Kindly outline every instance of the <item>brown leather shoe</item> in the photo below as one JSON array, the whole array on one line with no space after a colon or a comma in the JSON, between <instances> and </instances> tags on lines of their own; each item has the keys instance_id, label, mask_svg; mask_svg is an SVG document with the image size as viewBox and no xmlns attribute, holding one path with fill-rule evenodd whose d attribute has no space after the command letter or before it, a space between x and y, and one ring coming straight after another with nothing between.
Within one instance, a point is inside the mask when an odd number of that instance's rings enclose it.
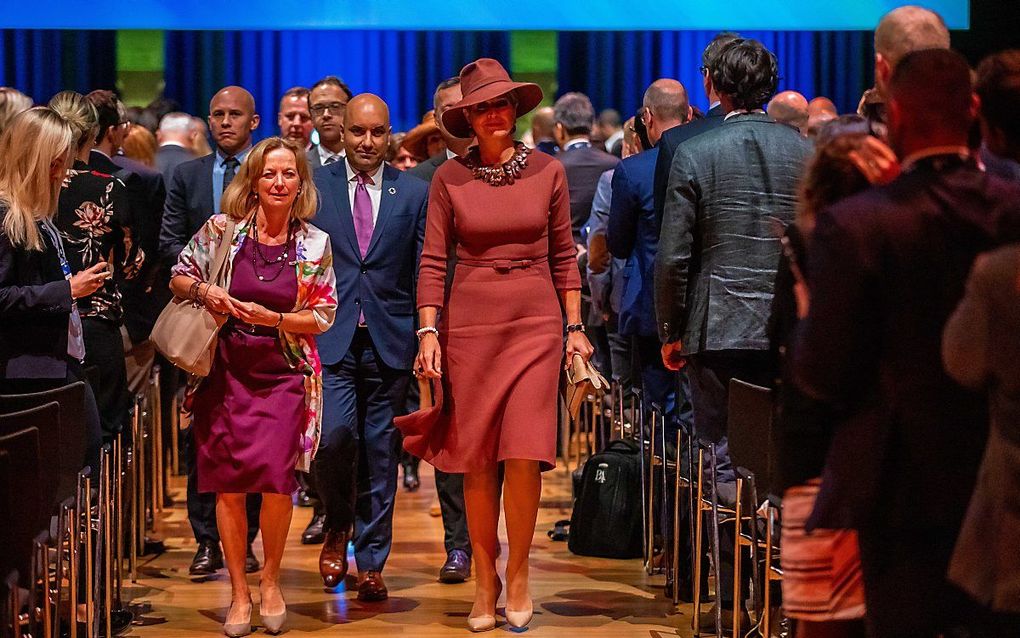
<instances>
[{"instance_id":1,"label":"brown leather shoe","mask_svg":"<svg viewBox=\"0 0 1020 638\"><path fill-rule=\"evenodd\" d=\"M327 531L319 559L319 571L325 586L332 589L343 582L348 572L348 565L347 550L351 535L347 532Z\"/></svg>"},{"instance_id":2,"label":"brown leather shoe","mask_svg":"<svg viewBox=\"0 0 1020 638\"><path fill-rule=\"evenodd\" d=\"M381 572L373 571L367 571L359 574L358 583L358 600L365 602L374 602L383 601L388 598L388 591L384 582Z\"/></svg>"}]
</instances>

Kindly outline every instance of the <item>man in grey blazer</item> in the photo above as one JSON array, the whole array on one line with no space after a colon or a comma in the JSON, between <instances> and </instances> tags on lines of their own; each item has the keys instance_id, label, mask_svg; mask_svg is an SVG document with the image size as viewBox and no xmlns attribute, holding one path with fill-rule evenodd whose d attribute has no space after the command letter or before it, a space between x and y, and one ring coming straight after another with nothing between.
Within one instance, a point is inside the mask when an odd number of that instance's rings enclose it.
<instances>
[{"instance_id":1,"label":"man in grey blazer","mask_svg":"<svg viewBox=\"0 0 1020 638\"><path fill-rule=\"evenodd\" d=\"M318 133L319 143L311 146L307 152L308 159L313 170L340 160L345 157L342 135L342 125L347 103L353 96L351 89L337 76L326 76L313 85L308 94L308 103L315 129Z\"/></svg>"},{"instance_id":2,"label":"man in grey blazer","mask_svg":"<svg viewBox=\"0 0 1020 638\"><path fill-rule=\"evenodd\" d=\"M795 129L770 119L761 108L774 94L778 79L776 58L758 41L736 38L721 49L712 79L727 117L721 125L681 144L675 151L669 178L654 273L655 307L664 365L675 370L686 363L690 380L696 434L717 443L719 459L717 479L723 483L735 482L726 447L728 385L731 377L766 386L770 381L766 329L784 227L794 220L797 183L812 146ZM733 601L732 542L720 541L723 551L720 582L725 609Z\"/></svg>"}]
</instances>

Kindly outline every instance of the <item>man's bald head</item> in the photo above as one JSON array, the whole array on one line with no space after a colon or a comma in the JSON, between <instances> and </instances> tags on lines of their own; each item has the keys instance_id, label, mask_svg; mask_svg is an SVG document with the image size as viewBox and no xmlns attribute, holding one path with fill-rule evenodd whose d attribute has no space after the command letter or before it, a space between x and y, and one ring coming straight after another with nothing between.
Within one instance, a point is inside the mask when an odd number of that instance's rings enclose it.
<instances>
[{"instance_id":1,"label":"man's bald head","mask_svg":"<svg viewBox=\"0 0 1020 638\"><path fill-rule=\"evenodd\" d=\"M652 144L656 144L666 130L687 122L691 116L688 94L683 84L674 79L662 78L653 82L645 91L642 103L642 121L647 129L649 138Z\"/></svg>"},{"instance_id":2,"label":"man's bald head","mask_svg":"<svg viewBox=\"0 0 1020 638\"><path fill-rule=\"evenodd\" d=\"M380 166L384 159L389 146L391 130L388 105L377 95L365 93L354 96L346 105L342 129L344 146L348 160L355 170L372 173Z\"/></svg>"},{"instance_id":3,"label":"man's bald head","mask_svg":"<svg viewBox=\"0 0 1020 638\"><path fill-rule=\"evenodd\" d=\"M255 101L250 92L239 86L228 86L218 91L210 102L209 124L214 139L221 152L229 157L238 154L251 145L251 135L253 130L258 127L259 117L255 111Z\"/></svg>"},{"instance_id":4,"label":"man's bald head","mask_svg":"<svg viewBox=\"0 0 1020 638\"><path fill-rule=\"evenodd\" d=\"M549 106L538 108L533 114L531 119L532 133L535 142L552 139L555 126L554 113L554 109Z\"/></svg>"},{"instance_id":5,"label":"man's bald head","mask_svg":"<svg viewBox=\"0 0 1020 638\"><path fill-rule=\"evenodd\" d=\"M807 135L807 127L809 115L809 105L807 99L797 91L784 91L777 94L767 105L767 114L777 121L796 127L803 135Z\"/></svg>"},{"instance_id":6,"label":"man's bald head","mask_svg":"<svg viewBox=\"0 0 1020 638\"><path fill-rule=\"evenodd\" d=\"M838 117L838 110L832 100L826 97L820 96L811 100L808 104L808 110L809 116L819 115L824 113L828 113Z\"/></svg>"},{"instance_id":7,"label":"man's bald head","mask_svg":"<svg viewBox=\"0 0 1020 638\"><path fill-rule=\"evenodd\" d=\"M886 98L888 94L888 83L897 65L903 57L912 52L929 49L950 49L950 36L947 26L940 15L928 9L913 5L906 5L888 12L880 21L875 31L875 83L881 95Z\"/></svg>"}]
</instances>

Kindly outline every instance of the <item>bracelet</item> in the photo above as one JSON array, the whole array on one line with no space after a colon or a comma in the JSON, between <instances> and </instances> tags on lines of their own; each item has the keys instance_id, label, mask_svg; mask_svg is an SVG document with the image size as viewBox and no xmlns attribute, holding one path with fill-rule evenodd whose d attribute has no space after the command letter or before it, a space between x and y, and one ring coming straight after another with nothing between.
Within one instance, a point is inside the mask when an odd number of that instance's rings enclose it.
<instances>
[{"instance_id":1,"label":"bracelet","mask_svg":"<svg viewBox=\"0 0 1020 638\"><path fill-rule=\"evenodd\" d=\"M583 323L578 323L576 324L569 324L565 327L568 333L578 332L585 333L585 327Z\"/></svg>"},{"instance_id":2,"label":"bracelet","mask_svg":"<svg viewBox=\"0 0 1020 638\"><path fill-rule=\"evenodd\" d=\"M416 331L416 335L419 340L423 338L425 334L434 334L438 337L439 333L438 329L433 326L427 326L421 328Z\"/></svg>"},{"instance_id":3,"label":"bracelet","mask_svg":"<svg viewBox=\"0 0 1020 638\"><path fill-rule=\"evenodd\" d=\"M207 287L204 295L202 295L201 303L204 307L206 305L206 301L209 293L211 289L211 284L205 282ZM199 287L199 292L201 292L200 289Z\"/></svg>"},{"instance_id":4,"label":"bracelet","mask_svg":"<svg viewBox=\"0 0 1020 638\"><path fill-rule=\"evenodd\" d=\"M202 283L199 281L194 281L189 288L188 297L189 300L198 305L198 300L197 296L196 291L198 287Z\"/></svg>"},{"instance_id":5,"label":"bracelet","mask_svg":"<svg viewBox=\"0 0 1020 638\"><path fill-rule=\"evenodd\" d=\"M275 329L280 328L284 320L284 315L282 312L278 312L279 318L278 322L272 327Z\"/></svg>"}]
</instances>

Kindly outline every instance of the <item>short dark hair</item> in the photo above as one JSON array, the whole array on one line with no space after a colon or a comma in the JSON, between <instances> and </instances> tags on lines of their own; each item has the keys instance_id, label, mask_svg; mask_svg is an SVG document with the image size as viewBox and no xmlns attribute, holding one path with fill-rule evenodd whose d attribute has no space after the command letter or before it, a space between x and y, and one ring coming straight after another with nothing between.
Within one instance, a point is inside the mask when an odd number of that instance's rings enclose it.
<instances>
[{"instance_id":1,"label":"short dark hair","mask_svg":"<svg viewBox=\"0 0 1020 638\"><path fill-rule=\"evenodd\" d=\"M459 75L445 79L437 86L433 96L433 106L435 107L438 99L438 95L440 92L460 85L461 81Z\"/></svg>"},{"instance_id":2,"label":"short dark hair","mask_svg":"<svg viewBox=\"0 0 1020 638\"><path fill-rule=\"evenodd\" d=\"M994 54L984 59L978 66L975 89L981 100L982 116L989 126L1002 131L1011 150L1015 152L1020 152L1020 79L1020 50L1014 49Z\"/></svg>"},{"instance_id":3,"label":"short dark hair","mask_svg":"<svg viewBox=\"0 0 1020 638\"><path fill-rule=\"evenodd\" d=\"M95 90L86 95L86 99L96 108L98 116L98 131L96 139L97 144L103 141L110 128L118 125L123 121L124 108L119 98L112 90Z\"/></svg>"},{"instance_id":4,"label":"short dark hair","mask_svg":"<svg viewBox=\"0 0 1020 638\"><path fill-rule=\"evenodd\" d=\"M353 97L353 93L347 84L339 77L332 75L328 75L318 81L311 86L309 90L309 93L322 86L335 86L341 89L345 94L349 100Z\"/></svg>"},{"instance_id":5,"label":"short dark hair","mask_svg":"<svg viewBox=\"0 0 1020 638\"><path fill-rule=\"evenodd\" d=\"M716 66L710 68L714 88L719 94L728 95L735 109L760 109L775 93L778 82L778 65L775 57L759 40L738 38L723 46L719 54Z\"/></svg>"},{"instance_id":6,"label":"short dark hair","mask_svg":"<svg viewBox=\"0 0 1020 638\"><path fill-rule=\"evenodd\" d=\"M732 32L721 32L712 39L703 51L702 56L702 64L705 68L710 70L716 67L719 54L723 47L736 39L740 38L739 34Z\"/></svg>"},{"instance_id":7,"label":"short dark hair","mask_svg":"<svg viewBox=\"0 0 1020 638\"><path fill-rule=\"evenodd\" d=\"M578 92L568 92L559 98L554 105L554 122L563 126L569 135L589 135L595 121L595 112L590 100L585 94Z\"/></svg>"},{"instance_id":8,"label":"short dark hair","mask_svg":"<svg viewBox=\"0 0 1020 638\"><path fill-rule=\"evenodd\" d=\"M622 128L622 122L620 114L616 109L610 108L605 108L598 115L598 121L600 125L613 128Z\"/></svg>"},{"instance_id":9,"label":"short dark hair","mask_svg":"<svg viewBox=\"0 0 1020 638\"><path fill-rule=\"evenodd\" d=\"M950 132L966 135L973 121L971 110L973 90L971 69L963 55L948 49L928 49L907 53L897 65L890 79L889 90L891 101L897 102L907 111L910 127L918 136L931 132Z\"/></svg>"}]
</instances>

